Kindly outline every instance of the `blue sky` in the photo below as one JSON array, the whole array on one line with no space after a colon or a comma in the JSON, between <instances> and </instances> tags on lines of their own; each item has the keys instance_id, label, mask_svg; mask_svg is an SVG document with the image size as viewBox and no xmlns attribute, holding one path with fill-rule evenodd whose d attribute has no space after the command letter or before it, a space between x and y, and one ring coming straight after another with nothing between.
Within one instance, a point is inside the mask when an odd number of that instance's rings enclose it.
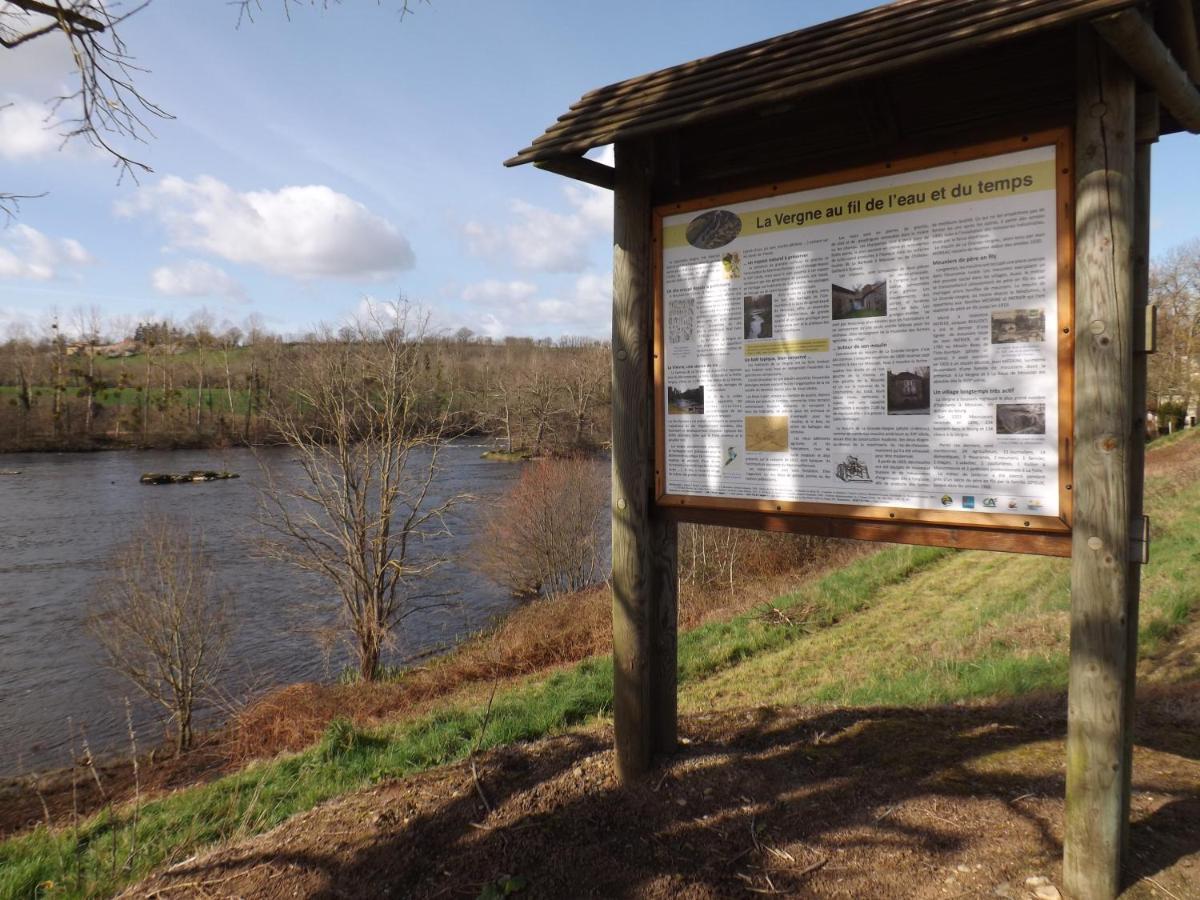
<instances>
[{"instance_id":1,"label":"blue sky","mask_svg":"<svg viewBox=\"0 0 1200 900\"><path fill-rule=\"evenodd\" d=\"M0 191L50 194L23 203L19 219L0 232L0 335L15 322L42 328L54 310L69 321L73 309L98 305L106 315L134 320L154 314L184 321L199 310L236 324L255 314L272 330L293 333L351 317L366 302L405 296L431 309L437 327L492 335L606 335L609 326L611 194L528 167L509 170L500 165L588 89L870 7L871 2L757 2L732 9L727 2L577 2L432 0L401 21L394 2L294 6L288 22L280 0L264 0L255 22L237 26L237 11L223 0L157 0L123 25L122 36L145 72L137 81L142 92L177 118L152 123L156 136L147 146L122 145L155 172L118 185L109 161L81 143L60 149L41 103L71 81L70 59L55 38L0 53L0 154ZM1156 254L1200 235L1194 211L1200 207L1200 137L1165 138L1155 149L1152 250Z\"/></svg>"}]
</instances>

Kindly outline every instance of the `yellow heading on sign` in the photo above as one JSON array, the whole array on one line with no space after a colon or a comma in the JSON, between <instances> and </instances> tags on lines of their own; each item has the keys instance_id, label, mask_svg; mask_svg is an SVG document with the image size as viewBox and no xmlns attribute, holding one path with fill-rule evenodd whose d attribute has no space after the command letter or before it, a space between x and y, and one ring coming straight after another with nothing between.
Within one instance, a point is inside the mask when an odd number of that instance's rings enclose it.
<instances>
[{"instance_id":1,"label":"yellow heading on sign","mask_svg":"<svg viewBox=\"0 0 1200 900\"><path fill-rule=\"evenodd\" d=\"M1053 159L1017 166L880 188L868 191L740 213L741 227L739 238L769 233L969 202L973 202L1054 189L1056 173ZM664 248L688 246L686 235L688 222L663 227Z\"/></svg>"}]
</instances>

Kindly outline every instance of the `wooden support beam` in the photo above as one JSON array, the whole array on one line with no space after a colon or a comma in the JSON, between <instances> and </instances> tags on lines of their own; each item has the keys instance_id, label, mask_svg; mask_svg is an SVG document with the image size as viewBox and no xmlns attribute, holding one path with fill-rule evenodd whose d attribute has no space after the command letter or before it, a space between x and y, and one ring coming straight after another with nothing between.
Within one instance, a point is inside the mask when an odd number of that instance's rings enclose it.
<instances>
[{"instance_id":1,"label":"wooden support beam","mask_svg":"<svg viewBox=\"0 0 1200 900\"><path fill-rule=\"evenodd\" d=\"M612 191L615 184L615 173L613 168L582 156L565 156L534 162L535 167L557 174L594 185Z\"/></svg>"},{"instance_id":2,"label":"wooden support beam","mask_svg":"<svg viewBox=\"0 0 1200 900\"><path fill-rule=\"evenodd\" d=\"M1094 20L1093 24L1096 30L1137 76L1157 93L1163 105L1181 125L1193 133L1200 133L1200 92L1149 23L1135 10L1127 10Z\"/></svg>"},{"instance_id":3,"label":"wooden support beam","mask_svg":"<svg viewBox=\"0 0 1200 900\"><path fill-rule=\"evenodd\" d=\"M1070 897L1109 900L1119 895L1129 786L1127 720L1130 707L1130 650L1131 566L1131 473L1134 412L1133 353L1135 279L1135 80L1132 71L1086 27L1079 33L1076 132L1075 433L1066 807L1064 838L1064 885Z\"/></svg>"},{"instance_id":4,"label":"wooden support beam","mask_svg":"<svg viewBox=\"0 0 1200 900\"><path fill-rule=\"evenodd\" d=\"M654 479L652 349L653 251L651 205L653 154L649 141L617 144L614 207L612 450L612 553L614 720L618 777L625 783L648 771L656 757L674 750L676 742L676 689L677 529L675 523L658 514L653 503Z\"/></svg>"},{"instance_id":5,"label":"wooden support beam","mask_svg":"<svg viewBox=\"0 0 1200 900\"><path fill-rule=\"evenodd\" d=\"M1165 34L1172 53L1188 74L1193 82L1200 84L1200 31L1197 27L1197 22L1192 0L1159 0L1156 22L1161 25L1161 33Z\"/></svg>"}]
</instances>

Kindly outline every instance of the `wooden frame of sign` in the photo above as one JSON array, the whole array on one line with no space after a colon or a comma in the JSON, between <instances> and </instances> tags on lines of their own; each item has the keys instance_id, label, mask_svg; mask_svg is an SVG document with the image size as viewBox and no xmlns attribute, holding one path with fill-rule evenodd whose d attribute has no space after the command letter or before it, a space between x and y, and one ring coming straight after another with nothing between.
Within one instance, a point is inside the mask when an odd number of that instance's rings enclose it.
<instances>
[{"instance_id":1,"label":"wooden frame of sign","mask_svg":"<svg viewBox=\"0 0 1200 900\"><path fill-rule=\"evenodd\" d=\"M653 207L653 338L655 502L671 520L878 541L1033 553L1065 557L1071 555L1072 487L1072 438L1074 423L1074 154L1070 129L1062 128L939 152ZM1040 147L1054 147L1054 231L1057 262L1057 445L1058 507L1056 515L1040 515L1030 508L1016 513L821 502L670 493L667 488L667 395L665 377L667 363L664 330L664 218L724 206L966 163Z\"/></svg>"}]
</instances>

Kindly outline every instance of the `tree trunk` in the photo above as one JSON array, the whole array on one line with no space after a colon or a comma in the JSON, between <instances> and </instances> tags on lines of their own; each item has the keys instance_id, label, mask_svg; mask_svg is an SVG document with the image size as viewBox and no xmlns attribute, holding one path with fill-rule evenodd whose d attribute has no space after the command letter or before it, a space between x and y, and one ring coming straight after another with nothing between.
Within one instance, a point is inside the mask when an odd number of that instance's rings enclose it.
<instances>
[{"instance_id":1,"label":"tree trunk","mask_svg":"<svg viewBox=\"0 0 1200 900\"><path fill-rule=\"evenodd\" d=\"M374 635L360 635L359 658L360 680L364 682L373 682L377 679L381 652L378 640Z\"/></svg>"}]
</instances>

